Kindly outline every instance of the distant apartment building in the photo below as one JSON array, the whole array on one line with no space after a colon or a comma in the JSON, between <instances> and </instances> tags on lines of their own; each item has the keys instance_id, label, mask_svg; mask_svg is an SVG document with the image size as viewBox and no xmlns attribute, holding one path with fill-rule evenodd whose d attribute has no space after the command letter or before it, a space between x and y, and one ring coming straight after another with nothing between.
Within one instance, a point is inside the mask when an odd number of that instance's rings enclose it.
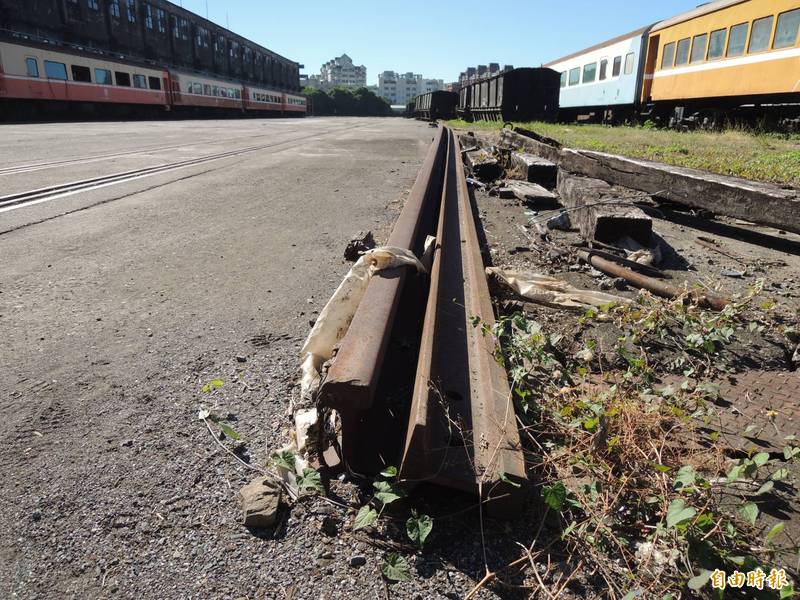
<instances>
[{"instance_id":1,"label":"distant apartment building","mask_svg":"<svg viewBox=\"0 0 800 600\"><path fill-rule=\"evenodd\" d=\"M323 89L331 89L336 87L357 88L366 86L367 71L365 65L357 66L346 53L341 56L333 59L322 65L318 81L311 81L315 76L309 77L309 85L318 85Z\"/></svg>"},{"instance_id":2,"label":"distant apartment building","mask_svg":"<svg viewBox=\"0 0 800 600\"><path fill-rule=\"evenodd\" d=\"M441 90L445 87L443 80L427 79L421 75L410 72L402 74L391 71L385 71L378 76L378 89L377 94L393 105L404 105L417 96L424 93Z\"/></svg>"}]
</instances>

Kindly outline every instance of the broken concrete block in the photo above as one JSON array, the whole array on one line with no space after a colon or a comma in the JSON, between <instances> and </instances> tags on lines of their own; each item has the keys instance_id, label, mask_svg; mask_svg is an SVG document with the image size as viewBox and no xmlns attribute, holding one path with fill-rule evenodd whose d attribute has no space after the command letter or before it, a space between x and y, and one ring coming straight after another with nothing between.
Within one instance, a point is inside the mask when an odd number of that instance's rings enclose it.
<instances>
[{"instance_id":1,"label":"broken concrete block","mask_svg":"<svg viewBox=\"0 0 800 600\"><path fill-rule=\"evenodd\" d=\"M551 189L556 188L558 168L556 164L548 160L533 154L527 153L512 152L510 156L509 165L509 175Z\"/></svg>"},{"instance_id":2,"label":"broken concrete block","mask_svg":"<svg viewBox=\"0 0 800 600\"><path fill-rule=\"evenodd\" d=\"M271 527L276 523L278 510L280 503L282 489L280 485L269 477L261 477L244 486L239 492L243 514L243 524L247 527L253 529L262 529Z\"/></svg>"},{"instance_id":3,"label":"broken concrete block","mask_svg":"<svg viewBox=\"0 0 800 600\"><path fill-rule=\"evenodd\" d=\"M652 236L652 220L640 209L628 201L616 198L610 185L600 180L572 175L563 170L558 171L558 193L564 206L573 209L585 208L581 210L572 210L572 217L578 226L584 239L611 243L627 235L646 247L650 245Z\"/></svg>"},{"instance_id":4,"label":"broken concrete block","mask_svg":"<svg viewBox=\"0 0 800 600\"><path fill-rule=\"evenodd\" d=\"M466 160L467 164L472 170L474 176L478 179L485 182L493 181L500 177L502 170L498 160L492 155L484 150L476 150L466 153Z\"/></svg>"},{"instance_id":5,"label":"broken concrete block","mask_svg":"<svg viewBox=\"0 0 800 600\"><path fill-rule=\"evenodd\" d=\"M538 184L521 181L510 180L505 183L505 189L508 189L515 197L524 202L534 204L538 207L550 207L558 204L557 196L544 188Z\"/></svg>"},{"instance_id":6,"label":"broken concrete block","mask_svg":"<svg viewBox=\"0 0 800 600\"><path fill-rule=\"evenodd\" d=\"M366 232L360 231L354 236L348 244L345 250L344 255L345 260L351 262L355 262L366 252L375 248L376 244L371 230Z\"/></svg>"}]
</instances>

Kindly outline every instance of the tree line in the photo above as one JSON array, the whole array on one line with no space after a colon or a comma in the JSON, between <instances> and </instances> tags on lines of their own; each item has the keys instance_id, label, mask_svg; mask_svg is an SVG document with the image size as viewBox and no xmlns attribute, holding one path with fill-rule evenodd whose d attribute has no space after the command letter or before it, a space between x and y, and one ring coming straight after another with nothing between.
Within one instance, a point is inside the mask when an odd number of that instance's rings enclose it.
<instances>
[{"instance_id":1,"label":"tree line","mask_svg":"<svg viewBox=\"0 0 800 600\"><path fill-rule=\"evenodd\" d=\"M365 87L360 87L354 90L337 87L327 93L318 89L306 87L303 92L308 99L309 113L316 116L389 116L393 114L389 103Z\"/></svg>"}]
</instances>

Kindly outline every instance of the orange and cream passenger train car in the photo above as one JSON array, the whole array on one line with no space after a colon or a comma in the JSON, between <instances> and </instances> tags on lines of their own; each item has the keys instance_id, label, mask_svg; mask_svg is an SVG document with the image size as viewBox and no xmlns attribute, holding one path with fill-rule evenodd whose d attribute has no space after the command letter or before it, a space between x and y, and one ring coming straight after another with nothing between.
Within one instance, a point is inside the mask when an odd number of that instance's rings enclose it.
<instances>
[{"instance_id":1,"label":"orange and cream passenger train car","mask_svg":"<svg viewBox=\"0 0 800 600\"><path fill-rule=\"evenodd\" d=\"M642 106L651 105L661 110L679 108L688 112L721 110L751 107L789 111L800 102L800 0L720 0L659 23L651 27L642 90Z\"/></svg>"}]
</instances>

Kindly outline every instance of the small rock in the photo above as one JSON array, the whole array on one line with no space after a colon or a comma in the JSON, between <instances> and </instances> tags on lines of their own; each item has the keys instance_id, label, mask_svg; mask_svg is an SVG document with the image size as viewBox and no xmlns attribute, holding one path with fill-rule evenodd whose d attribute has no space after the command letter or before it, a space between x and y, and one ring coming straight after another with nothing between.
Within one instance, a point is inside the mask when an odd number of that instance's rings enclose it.
<instances>
[{"instance_id":1,"label":"small rock","mask_svg":"<svg viewBox=\"0 0 800 600\"><path fill-rule=\"evenodd\" d=\"M792 362L797 365L800 365L800 345L798 345L797 349L796 349L792 358Z\"/></svg>"},{"instance_id":2,"label":"small rock","mask_svg":"<svg viewBox=\"0 0 800 600\"><path fill-rule=\"evenodd\" d=\"M247 358L246 356L238 355L240 356L236 356L236 361L240 363L245 363L247 362Z\"/></svg>"},{"instance_id":3,"label":"small rock","mask_svg":"<svg viewBox=\"0 0 800 600\"><path fill-rule=\"evenodd\" d=\"M570 231L571 227L571 223L569 215L567 212L561 212L560 214L554 217L550 218L547 222L547 227L551 230L557 229L565 231Z\"/></svg>"},{"instance_id":4,"label":"small rock","mask_svg":"<svg viewBox=\"0 0 800 600\"><path fill-rule=\"evenodd\" d=\"M349 563L351 567L359 567L364 566L367 562L366 556L361 555L356 555L350 558Z\"/></svg>"},{"instance_id":5,"label":"small rock","mask_svg":"<svg viewBox=\"0 0 800 600\"><path fill-rule=\"evenodd\" d=\"M31 515L31 517L32 521L36 522L40 521L42 516L40 511L34 511Z\"/></svg>"},{"instance_id":6,"label":"small rock","mask_svg":"<svg viewBox=\"0 0 800 600\"><path fill-rule=\"evenodd\" d=\"M320 524L320 531L329 537L335 537L338 533L338 529L336 520L329 516L323 518Z\"/></svg>"},{"instance_id":7,"label":"small rock","mask_svg":"<svg viewBox=\"0 0 800 600\"><path fill-rule=\"evenodd\" d=\"M371 230L366 232L360 231L354 236L348 244L345 250L344 255L345 260L352 262L356 262L362 254L376 247L376 244Z\"/></svg>"},{"instance_id":8,"label":"small rock","mask_svg":"<svg viewBox=\"0 0 800 600\"><path fill-rule=\"evenodd\" d=\"M733 278L743 278L747 273L742 271L728 270L722 270L721 273L722 276Z\"/></svg>"},{"instance_id":9,"label":"small rock","mask_svg":"<svg viewBox=\"0 0 800 600\"><path fill-rule=\"evenodd\" d=\"M613 286L618 290L623 291L627 289L628 287L628 282L623 278L615 278L613 281Z\"/></svg>"},{"instance_id":10,"label":"small rock","mask_svg":"<svg viewBox=\"0 0 800 600\"><path fill-rule=\"evenodd\" d=\"M260 477L242 488L239 493L242 504L243 516L243 524L247 527L253 529L263 529L273 526L277 520L277 514L281 497L281 487L269 477Z\"/></svg>"}]
</instances>

